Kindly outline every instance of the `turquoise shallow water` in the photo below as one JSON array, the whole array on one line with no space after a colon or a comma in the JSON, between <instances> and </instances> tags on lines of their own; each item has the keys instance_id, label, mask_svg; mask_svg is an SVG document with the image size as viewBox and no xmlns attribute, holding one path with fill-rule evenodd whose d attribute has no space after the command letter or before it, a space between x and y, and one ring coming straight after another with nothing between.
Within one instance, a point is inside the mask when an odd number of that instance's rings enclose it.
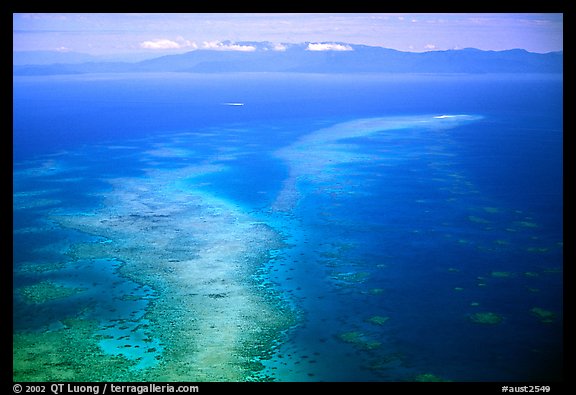
<instances>
[{"instance_id":1,"label":"turquoise shallow water","mask_svg":"<svg viewBox=\"0 0 576 395\"><path fill-rule=\"evenodd\" d=\"M105 237L69 229L56 219L60 215L96 215L103 207L110 216L124 209L105 200L112 191L131 203L130 220L137 225L140 212L153 213L158 226L183 226L168 210L185 196L214 196L279 234L286 245L272 251L255 281L292 306L298 320L280 336L255 378L283 381L411 381L430 378L457 381L523 381L560 379L561 369L563 308L562 299L562 158L561 79L504 76L452 77L408 76L402 83L387 76L330 77L250 75L244 80L213 76L202 84L193 76L159 85L153 78L96 80L78 78L15 79L14 234L14 333L58 332L67 317L84 317L98 321L97 343L104 354L126 357L133 371L144 376L170 352L153 334L155 324L146 313L162 294L122 272L122 263L110 255L86 261L77 257L77 249L109 242ZM158 185L167 195L164 203L137 188L139 179L143 188L171 173L184 175L172 186ZM408 127L379 126L369 134L359 119L394 119L418 119ZM445 114L474 116L445 128L430 128L420 122L440 122ZM49 128L70 137L50 143L44 137ZM167 256L159 282L182 256ZM60 88L61 97L47 101L50 86ZM178 237L170 236L168 251L177 251ZM242 107L221 106L228 101L246 102ZM187 92L212 92L205 100ZM214 291L212 300L225 294ZM142 96L142 90L159 93ZM122 89L121 99L112 94Z\"/></svg>"}]
</instances>

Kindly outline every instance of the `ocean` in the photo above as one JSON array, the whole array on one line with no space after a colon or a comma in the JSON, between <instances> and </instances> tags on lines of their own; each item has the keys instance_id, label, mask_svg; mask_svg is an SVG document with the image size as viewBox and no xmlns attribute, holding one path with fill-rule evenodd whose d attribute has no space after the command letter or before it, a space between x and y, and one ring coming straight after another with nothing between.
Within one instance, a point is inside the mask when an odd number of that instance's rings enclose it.
<instances>
[{"instance_id":1,"label":"ocean","mask_svg":"<svg viewBox=\"0 0 576 395\"><path fill-rule=\"evenodd\" d=\"M484 381L542 382L562 380L563 340L563 91L561 75L501 75L233 73L213 74L160 73L156 74L98 74L13 78L13 380L18 381Z\"/></svg>"}]
</instances>

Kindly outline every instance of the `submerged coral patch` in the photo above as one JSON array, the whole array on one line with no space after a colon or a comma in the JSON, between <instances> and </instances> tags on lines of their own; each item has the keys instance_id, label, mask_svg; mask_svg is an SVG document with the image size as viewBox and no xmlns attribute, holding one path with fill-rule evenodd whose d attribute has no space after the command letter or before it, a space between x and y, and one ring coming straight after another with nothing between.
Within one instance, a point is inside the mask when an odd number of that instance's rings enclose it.
<instances>
[{"instance_id":1,"label":"submerged coral patch","mask_svg":"<svg viewBox=\"0 0 576 395\"><path fill-rule=\"evenodd\" d=\"M361 339L362 335L362 333L357 331L353 331L349 332L339 333L338 338L344 342L349 343L353 343L357 342Z\"/></svg>"},{"instance_id":2,"label":"submerged coral patch","mask_svg":"<svg viewBox=\"0 0 576 395\"><path fill-rule=\"evenodd\" d=\"M526 228L537 228L538 226L538 224L530 221L517 221L515 224L521 227Z\"/></svg>"},{"instance_id":3,"label":"submerged coral patch","mask_svg":"<svg viewBox=\"0 0 576 395\"><path fill-rule=\"evenodd\" d=\"M390 317L384 316L375 315L367 319L366 321L375 325L382 326L390 319Z\"/></svg>"},{"instance_id":4,"label":"submerged coral patch","mask_svg":"<svg viewBox=\"0 0 576 395\"><path fill-rule=\"evenodd\" d=\"M470 215L472 216L468 216L468 220L474 223L483 224L487 224L491 223L490 221L485 219L485 218L480 217Z\"/></svg>"},{"instance_id":5,"label":"submerged coral patch","mask_svg":"<svg viewBox=\"0 0 576 395\"><path fill-rule=\"evenodd\" d=\"M60 330L37 333L15 333L13 337L13 362L13 381L53 381L57 382L68 381L99 382L104 380L109 381L134 381L138 378L129 370L134 364L121 355L115 356L104 353L97 343L98 339L92 335L98 328L98 321L75 318L65 319Z\"/></svg>"},{"instance_id":6,"label":"submerged coral patch","mask_svg":"<svg viewBox=\"0 0 576 395\"><path fill-rule=\"evenodd\" d=\"M533 307L530 311L540 322L545 323L551 323L555 321L556 319L556 313L553 312L542 308L537 307Z\"/></svg>"},{"instance_id":7,"label":"submerged coral patch","mask_svg":"<svg viewBox=\"0 0 576 395\"><path fill-rule=\"evenodd\" d=\"M75 294L82 292L83 288L77 288L69 287L46 280L35 284L17 289L19 293L27 303L38 304L46 303L54 300L63 299Z\"/></svg>"},{"instance_id":8,"label":"submerged coral patch","mask_svg":"<svg viewBox=\"0 0 576 395\"><path fill-rule=\"evenodd\" d=\"M493 271L492 273L491 271L491 276L495 278L508 278L513 276L513 273L504 271Z\"/></svg>"},{"instance_id":9,"label":"submerged coral patch","mask_svg":"<svg viewBox=\"0 0 576 395\"><path fill-rule=\"evenodd\" d=\"M493 325L500 324L503 320L502 316L492 312L478 312L480 313L475 313L469 316L470 320L475 323L485 325Z\"/></svg>"},{"instance_id":10,"label":"submerged coral patch","mask_svg":"<svg viewBox=\"0 0 576 395\"><path fill-rule=\"evenodd\" d=\"M360 283L364 282L370 277L370 273L366 272L347 272L343 273L336 273L332 275L333 279L347 283Z\"/></svg>"},{"instance_id":11,"label":"submerged coral patch","mask_svg":"<svg viewBox=\"0 0 576 395\"><path fill-rule=\"evenodd\" d=\"M434 374L430 373L423 373L425 374L420 374L415 377L413 381L420 382L448 382L451 380L447 380L440 377Z\"/></svg>"},{"instance_id":12,"label":"submerged coral patch","mask_svg":"<svg viewBox=\"0 0 576 395\"><path fill-rule=\"evenodd\" d=\"M532 253L545 253L549 251L549 248L545 247L530 247L525 250Z\"/></svg>"},{"instance_id":13,"label":"submerged coral patch","mask_svg":"<svg viewBox=\"0 0 576 395\"><path fill-rule=\"evenodd\" d=\"M382 345L380 342L373 339L361 332L357 331L352 331L350 332L344 332L337 335L337 338L343 342L351 344L355 347L362 350L373 350L378 348Z\"/></svg>"}]
</instances>

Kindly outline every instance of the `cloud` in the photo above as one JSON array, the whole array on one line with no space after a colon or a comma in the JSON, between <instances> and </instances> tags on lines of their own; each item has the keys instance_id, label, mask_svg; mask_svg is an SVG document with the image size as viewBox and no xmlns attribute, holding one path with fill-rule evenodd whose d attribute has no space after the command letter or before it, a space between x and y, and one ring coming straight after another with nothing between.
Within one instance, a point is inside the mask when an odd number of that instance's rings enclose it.
<instances>
[{"instance_id":1,"label":"cloud","mask_svg":"<svg viewBox=\"0 0 576 395\"><path fill-rule=\"evenodd\" d=\"M165 39L158 39L154 40L146 41L140 43L140 47L146 49L177 49L182 48L182 45L177 42L171 40Z\"/></svg>"},{"instance_id":2,"label":"cloud","mask_svg":"<svg viewBox=\"0 0 576 395\"><path fill-rule=\"evenodd\" d=\"M284 44L278 43L273 45L272 50L276 51L280 51L282 52L287 50L287 48Z\"/></svg>"},{"instance_id":3,"label":"cloud","mask_svg":"<svg viewBox=\"0 0 576 395\"><path fill-rule=\"evenodd\" d=\"M306 50L311 51L351 51L354 49L348 45L345 45L333 43L311 43L307 46Z\"/></svg>"},{"instance_id":4,"label":"cloud","mask_svg":"<svg viewBox=\"0 0 576 395\"><path fill-rule=\"evenodd\" d=\"M256 50L256 47L249 45L242 45L228 42L214 41L203 41L202 49L212 50L227 51L232 51L251 52Z\"/></svg>"},{"instance_id":5,"label":"cloud","mask_svg":"<svg viewBox=\"0 0 576 395\"><path fill-rule=\"evenodd\" d=\"M436 49L436 45L432 44L427 44L423 47L426 49L432 50Z\"/></svg>"},{"instance_id":6,"label":"cloud","mask_svg":"<svg viewBox=\"0 0 576 395\"><path fill-rule=\"evenodd\" d=\"M159 50L176 49L181 49L185 48L192 49L199 49L196 43L185 39L181 36L177 36L175 40L165 39L158 39L146 41L140 43L140 48L149 49Z\"/></svg>"},{"instance_id":7,"label":"cloud","mask_svg":"<svg viewBox=\"0 0 576 395\"><path fill-rule=\"evenodd\" d=\"M256 47L249 45L243 45L234 43L227 41L204 41L200 46L194 42L183 38L182 36L177 36L175 40L165 39L157 39L141 42L139 47L146 49L160 50L179 49L190 49L194 50L201 49L205 50L228 51L235 51L248 52L255 51ZM282 49L275 49L278 50Z\"/></svg>"}]
</instances>

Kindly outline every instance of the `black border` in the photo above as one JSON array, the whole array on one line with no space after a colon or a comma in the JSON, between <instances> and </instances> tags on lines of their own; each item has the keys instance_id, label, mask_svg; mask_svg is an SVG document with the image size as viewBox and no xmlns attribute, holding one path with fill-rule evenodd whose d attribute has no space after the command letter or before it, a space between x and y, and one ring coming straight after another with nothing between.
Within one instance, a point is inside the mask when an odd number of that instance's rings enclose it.
<instances>
[{"instance_id":1,"label":"black border","mask_svg":"<svg viewBox=\"0 0 576 395\"><path fill-rule=\"evenodd\" d=\"M576 174L574 134L576 130L572 115L566 111L574 108L573 93L576 86L572 72L576 67L573 57L573 27L576 23L573 11L567 1L557 0L489 3L477 2L440 3L436 1L423 3L392 2L388 3L368 2L318 2L302 5L268 2L263 4L239 2L231 3L209 2L189 2L180 0L169 2L136 2L132 4L124 1L107 4L100 2L73 3L52 1L22 1L2 2L0 26L7 31L2 35L6 39L5 48L12 47L8 41L9 30L12 25L12 12L135 12L244 12L438 12L488 12L564 13L564 69L569 71L564 76L564 181L564 215L564 237L565 243L564 264L564 311L571 312L569 301L573 300L573 289L568 281L573 278L573 270L570 264L575 261L574 246L571 240L574 225L571 219L576 217L571 204L575 198L572 185L576 179ZM357 392L364 391L386 391L411 392L441 391L448 394L469 391L488 393L502 393L502 386L516 387L522 392L527 392L528 386L550 386L552 393L563 393L564 383L570 379L570 366L574 366L573 340L565 334L574 331L569 313L564 315L564 380L560 382L540 383L494 382L475 382L423 383L401 382L353 383L292 383L288 382L272 383L156 383L176 385L198 385L199 393L245 391L266 393L287 390L325 391L329 390ZM1 277L10 283L2 286L3 300L12 300L12 275L8 262L11 257L12 247L11 238L3 237L3 242L7 245L1 250L7 254L3 267L6 272ZM9 144L2 144L2 156L8 163L2 167L12 192L12 139L10 131ZM3 108L6 112L2 117L3 121L12 126L12 114L6 111L12 89L11 78L7 74L2 91L6 96ZM6 333L4 337L6 344L5 356L12 362L12 346L7 344L12 335ZM23 386L44 386L47 394L52 383L18 383ZM2 69L7 73L13 67L8 63L12 56L2 56L2 61L6 63ZM105 383L73 383L79 385L98 385L100 395ZM8 333L12 325L3 324L4 330ZM16 393L13 386L17 383L13 382L9 386L11 393ZM142 385L146 383L115 383L113 384ZM12 323L12 303L10 309L10 323ZM7 229L4 235L12 234ZM6 228L11 221L6 220Z\"/></svg>"}]
</instances>

